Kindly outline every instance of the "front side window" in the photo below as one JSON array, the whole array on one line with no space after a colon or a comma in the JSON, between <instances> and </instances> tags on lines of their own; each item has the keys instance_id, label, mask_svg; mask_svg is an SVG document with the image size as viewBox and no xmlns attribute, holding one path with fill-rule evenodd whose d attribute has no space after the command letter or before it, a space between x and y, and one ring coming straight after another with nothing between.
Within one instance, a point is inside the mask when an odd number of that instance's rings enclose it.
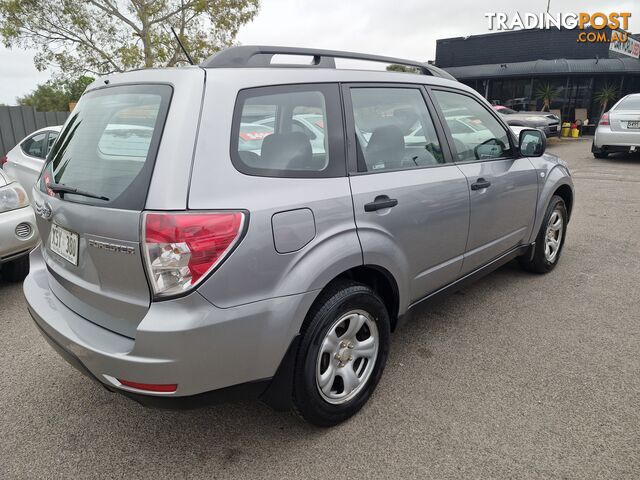
<instances>
[{"instance_id":1,"label":"front side window","mask_svg":"<svg viewBox=\"0 0 640 480\"><path fill-rule=\"evenodd\" d=\"M458 161L464 161L487 160L511 156L512 152L508 132L493 115L476 100L466 95L442 90L433 90L434 96L443 114L454 144L455 156Z\"/></svg>"},{"instance_id":2,"label":"front side window","mask_svg":"<svg viewBox=\"0 0 640 480\"><path fill-rule=\"evenodd\" d=\"M413 88L397 88L353 87L351 91L355 129L358 145L358 171L375 172L430 166L444 163L444 159L434 126L420 90Z\"/></svg>"},{"instance_id":3,"label":"front side window","mask_svg":"<svg viewBox=\"0 0 640 480\"><path fill-rule=\"evenodd\" d=\"M252 175L301 177L336 176L345 173L344 156L338 144L342 136L342 126L339 120L339 94L336 85L289 86L258 88L241 91L238 98L232 134L232 157L234 165L242 172ZM333 135L334 141L329 141Z\"/></svg>"},{"instance_id":4,"label":"front side window","mask_svg":"<svg viewBox=\"0 0 640 480\"><path fill-rule=\"evenodd\" d=\"M23 152L30 156L40 158L44 158L47 152L46 147L46 143L47 133L46 132L37 134L25 140L21 145Z\"/></svg>"},{"instance_id":5,"label":"front side window","mask_svg":"<svg viewBox=\"0 0 640 480\"><path fill-rule=\"evenodd\" d=\"M57 184L91 193L95 197L65 193L63 198L74 202L128 209L139 209L143 207L149 185L157 148L167 112L172 90L169 85L133 85L129 86L116 86L88 92L81 99L53 146L40 181L40 188L51 195L52 191L46 185Z\"/></svg>"}]
</instances>

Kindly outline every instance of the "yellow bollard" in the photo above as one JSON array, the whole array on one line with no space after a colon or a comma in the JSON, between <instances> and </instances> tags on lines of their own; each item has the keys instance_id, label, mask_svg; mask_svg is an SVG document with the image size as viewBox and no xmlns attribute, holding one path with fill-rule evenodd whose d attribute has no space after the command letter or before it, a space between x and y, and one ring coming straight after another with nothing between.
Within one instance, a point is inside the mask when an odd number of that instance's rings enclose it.
<instances>
[{"instance_id":1,"label":"yellow bollard","mask_svg":"<svg viewBox=\"0 0 640 480\"><path fill-rule=\"evenodd\" d=\"M579 136L579 130L576 123L572 123L574 124L571 124L571 137L574 138L578 138Z\"/></svg>"}]
</instances>

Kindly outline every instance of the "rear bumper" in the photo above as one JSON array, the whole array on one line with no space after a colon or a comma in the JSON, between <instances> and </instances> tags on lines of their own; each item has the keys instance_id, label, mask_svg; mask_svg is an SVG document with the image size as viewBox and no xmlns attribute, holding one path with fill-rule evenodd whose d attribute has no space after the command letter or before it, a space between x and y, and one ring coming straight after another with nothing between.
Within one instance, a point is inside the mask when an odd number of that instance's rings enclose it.
<instances>
[{"instance_id":1,"label":"rear bumper","mask_svg":"<svg viewBox=\"0 0 640 480\"><path fill-rule=\"evenodd\" d=\"M598 126L595 133L594 140L594 147L605 150L612 151L625 151L632 147L640 147L640 130L634 131L612 131L610 126Z\"/></svg>"},{"instance_id":2,"label":"rear bumper","mask_svg":"<svg viewBox=\"0 0 640 480\"><path fill-rule=\"evenodd\" d=\"M68 363L82 373L111 392L121 394L147 407L171 409L190 409L215 404L234 401L260 398L271 384L271 379L249 382L194 395L177 397L173 396L156 396L129 391L101 382L82 362L75 354L67 350L43 329L41 325L42 320L29 308L30 313L39 331L52 348Z\"/></svg>"},{"instance_id":3,"label":"rear bumper","mask_svg":"<svg viewBox=\"0 0 640 480\"><path fill-rule=\"evenodd\" d=\"M53 295L48 285L48 274L38 249L32 254L31 271L24 284L24 291L30 313L45 339L71 364L110 390L126 395L143 404L164 407L191 407L237 398L256 398L268 387L297 332L298 325L315 297L315 292L268 300L228 309L214 307L197 293L179 299L152 304L146 316L139 325L135 340L107 330L72 312ZM151 393L122 385L116 379L148 384L178 384L176 391L171 393Z\"/></svg>"},{"instance_id":4,"label":"rear bumper","mask_svg":"<svg viewBox=\"0 0 640 480\"><path fill-rule=\"evenodd\" d=\"M0 263L12 260L26 254L37 245L38 238L33 209L29 206L0 214ZM19 237L16 233L16 227L23 223L28 225L31 231L29 235L23 238Z\"/></svg>"}]
</instances>

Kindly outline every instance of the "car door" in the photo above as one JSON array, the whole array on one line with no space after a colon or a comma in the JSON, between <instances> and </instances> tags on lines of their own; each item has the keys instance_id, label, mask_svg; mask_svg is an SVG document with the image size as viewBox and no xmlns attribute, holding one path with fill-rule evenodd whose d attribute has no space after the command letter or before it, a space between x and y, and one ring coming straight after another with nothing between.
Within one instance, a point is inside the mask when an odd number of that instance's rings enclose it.
<instances>
[{"instance_id":1,"label":"car door","mask_svg":"<svg viewBox=\"0 0 640 480\"><path fill-rule=\"evenodd\" d=\"M472 94L454 89L434 88L429 90L439 110L456 163L467 178L470 200L471 214L468 239L462 271L462 275L471 272L528 240L532 227L536 208L538 185L537 172L528 158L519 156L511 134L491 109ZM463 122L476 130L474 136L458 136L449 126L452 119Z\"/></svg>"},{"instance_id":2,"label":"car door","mask_svg":"<svg viewBox=\"0 0 640 480\"><path fill-rule=\"evenodd\" d=\"M42 168L47 151L47 143L48 131L36 133L28 137L20 143L8 157L8 161L5 168L9 174L24 187L31 198L31 190Z\"/></svg>"},{"instance_id":3,"label":"car door","mask_svg":"<svg viewBox=\"0 0 640 480\"><path fill-rule=\"evenodd\" d=\"M424 92L420 86L397 84L373 85L354 84L343 87L346 114L351 186L357 230L363 252L364 263L383 266L392 272L403 290L403 296L410 304L457 278L461 269L469 222L469 198L466 178L452 160L449 151L443 148L443 132L441 126L433 121L433 107L428 105Z\"/></svg>"}]
</instances>

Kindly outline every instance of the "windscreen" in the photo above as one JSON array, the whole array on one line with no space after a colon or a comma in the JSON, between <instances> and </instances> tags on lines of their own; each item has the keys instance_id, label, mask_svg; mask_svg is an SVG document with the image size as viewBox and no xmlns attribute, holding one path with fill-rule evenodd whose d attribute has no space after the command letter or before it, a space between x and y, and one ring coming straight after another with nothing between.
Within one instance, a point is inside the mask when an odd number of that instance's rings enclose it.
<instances>
[{"instance_id":1,"label":"windscreen","mask_svg":"<svg viewBox=\"0 0 640 480\"><path fill-rule=\"evenodd\" d=\"M40 189L50 195L58 195L69 201L139 211L144 205L157 150L168 108L172 90L169 85L130 85L109 87L86 93L77 105L50 154L39 183Z\"/></svg>"}]
</instances>

